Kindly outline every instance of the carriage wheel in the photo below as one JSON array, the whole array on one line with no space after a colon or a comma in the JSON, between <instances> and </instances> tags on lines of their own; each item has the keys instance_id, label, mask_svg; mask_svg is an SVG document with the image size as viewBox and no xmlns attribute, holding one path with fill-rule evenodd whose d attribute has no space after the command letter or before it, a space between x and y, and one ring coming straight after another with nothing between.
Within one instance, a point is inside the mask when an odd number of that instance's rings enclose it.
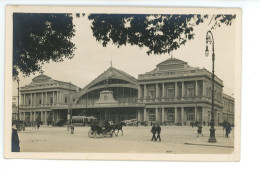
<instances>
[{"instance_id":1,"label":"carriage wheel","mask_svg":"<svg viewBox=\"0 0 260 173\"><path fill-rule=\"evenodd\" d=\"M94 131L90 130L89 129L88 135L90 138L94 138L96 135L96 133Z\"/></svg>"},{"instance_id":2,"label":"carriage wheel","mask_svg":"<svg viewBox=\"0 0 260 173\"><path fill-rule=\"evenodd\" d=\"M115 131L115 136L118 136L119 132L119 131L118 129L117 134Z\"/></svg>"},{"instance_id":3,"label":"carriage wheel","mask_svg":"<svg viewBox=\"0 0 260 173\"><path fill-rule=\"evenodd\" d=\"M113 135L113 131L108 131L110 132L107 132L108 137L110 137L110 139Z\"/></svg>"}]
</instances>

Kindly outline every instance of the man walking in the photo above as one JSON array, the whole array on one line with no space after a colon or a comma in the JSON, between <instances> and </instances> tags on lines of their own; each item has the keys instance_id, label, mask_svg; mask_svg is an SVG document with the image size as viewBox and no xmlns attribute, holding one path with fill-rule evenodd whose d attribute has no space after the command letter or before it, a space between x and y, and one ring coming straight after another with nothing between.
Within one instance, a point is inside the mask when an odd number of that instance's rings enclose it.
<instances>
[{"instance_id":1,"label":"man walking","mask_svg":"<svg viewBox=\"0 0 260 173\"><path fill-rule=\"evenodd\" d=\"M159 141L161 141L160 132L161 134L161 128L159 124L156 128L157 136L156 141L159 137Z\"/></svg>"},{"instance_id":2,"label":"man walking","mask_svg":"<svg viewBox=\"0 0 260 173\"><path fill-rule=\"evenodd\" d=\"M155 136L157 130L155 126L155 124L153 124L151 131L153 135L151 141L155 140L156 141L157 140Z\"/></svg>"},{"instance_id":3,"label":"man walking","mask_svg":"<svg viewBox=\"0 0 260 173\"><path fill-rule=\"evenodd\" d=\"M228 138L229 137L229 133L230 133L232 129L230 124L228 123L227 122L225 129L226 132L225 137Z\"/></svg>"}]
</instances>

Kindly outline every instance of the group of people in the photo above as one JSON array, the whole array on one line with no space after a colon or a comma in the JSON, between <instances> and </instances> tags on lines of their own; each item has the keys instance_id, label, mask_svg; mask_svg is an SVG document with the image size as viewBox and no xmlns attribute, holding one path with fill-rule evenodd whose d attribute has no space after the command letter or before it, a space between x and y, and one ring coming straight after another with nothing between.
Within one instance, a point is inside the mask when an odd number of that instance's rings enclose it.
<instances>
[{"instance_id":1,"label":"group of people","mask_svg":"<svg viewBox=\"0 0 260 173\"><path fill-rule=\"evenodd\" d=\"M151 141L157 141L159 138L159 141L161 141L160 132L161 134L161 129L160 125L155 126L155 124L153 124L151 131L151 132L153 135ZM156 135L157 133L157 137Z\"/></svg>"}]
</instances>

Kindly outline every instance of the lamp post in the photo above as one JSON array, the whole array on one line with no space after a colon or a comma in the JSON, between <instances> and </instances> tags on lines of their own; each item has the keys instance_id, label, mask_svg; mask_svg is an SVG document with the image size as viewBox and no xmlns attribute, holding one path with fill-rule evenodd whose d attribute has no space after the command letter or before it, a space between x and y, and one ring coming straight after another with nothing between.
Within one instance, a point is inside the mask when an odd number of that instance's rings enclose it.
<instances>
[{"instance_id":1,"label":"lamp post","mask_svg":"<svg viewBox=\"0 0 260 173\"><path fill-rule=\"evenodd\" d=\"M207 56L209 55L209 51L208 46L210 44L212 44L212 97L211 114L211 121L210 136L208 142L212 143L216 143L217 141L215 137L215 132L214 123L215 125L214 116L214 84L215 80L214 80L215 78L214 71L215 73L214 68L215 55L214 48L214 38L212 32L209 30L206 35L206 46L205 55Z\"/></svg>"},{"instance_id":2,"label":"lamp post","mask_svg":"<svg viewBox=\"0 0 260 173\"><path fill-rule=\"evenodd\" d=\"M21 80L17 79L18 86L17 90L18 88L18 113L17 117L18 121L20 120L19 113L20 113L19 110L19 81Z\"/></svg>"},{"instance_id":3,"label":"lamp post","mask_svg":"<svg viewBox=\"0 0 260 173\"><path fill-rule=\"evenodd\" d=\"M69 131L70 127L71 116L70 107L70 102L71 104L70 99L71 99L70 96L71 92L70 94L71 90L70 92L71 88L70 90L71 85L71 81L69 84L69 91L68 104L67 118L67 131Z\"/></svg>"}]
</instances>

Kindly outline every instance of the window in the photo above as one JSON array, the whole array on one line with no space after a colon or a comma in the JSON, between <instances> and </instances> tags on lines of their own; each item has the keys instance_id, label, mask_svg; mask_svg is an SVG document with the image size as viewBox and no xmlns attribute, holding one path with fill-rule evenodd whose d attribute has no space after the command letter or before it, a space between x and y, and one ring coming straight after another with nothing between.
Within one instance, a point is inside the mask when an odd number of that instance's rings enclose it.
<instances>
[{"instance_id":1,"label":"window","mask_svg":"<svg viewBox=\"0 0 260 173\"><path fill-rule=\"evenodd\" d=\"M65 97L65 103L67 103L67 97Z\"/></svg>"},{"instance_id":2,"label":"window","mask_svg":"<svg viewBox=\"0 0 260 173\"><path fill-rule=\"evenodd\" d=\"M50 104L53 104L53 97L50 97Z\"/></svg>"},{"instance_id":3,"label":"window","mask_svg":"<svg viewBox=\"0 0 260 173\"><path fill-rule=\"evenodd\" d=\"M194 88L187 88L187 97L194 97Z\"/></svg>"},{"instance_id":4,"label":"window","mask_svg":"<svg viewBox=\"0 0 260 173\"><path fill-rule=\"evenodd\" d=\"M30 106L31 104L31 100L30 99L28 103L29 103Z\"/></svg>"},{"instance_id":5,"label":"window","mask_svg":"<svg viewBox=\"0 0 260 173\"><path fill-rule=\"evenodd\" d=\"M187 121L194 121L195 119L195 118L194 114L187 114Z\"/></svg>"},{"instance_id":6,"label":"window","mask_svg":"<svg viewBox=\"0 0 260 173\"><path fill-rule=\"evenodd\" d=\"M167 98L174 98L174 89L172 88L167 88Z\"/></svg>"},{"instance_id":7,"label":"window","mask_svg":"<svg viewBox=\"0 0 260 173\"><path fill-rule=\"evenodd\" d=\"M155 114L149 114L149 121L155 121L156 119L156 118Z\"/></svg>"},{"instance_id":8,"label":"window","mask_svg":"<svg viewBox=\"0 0 260 173\"><path fill-rule=\"evenodd\" d=\"M153 99L154 97L155 99L155 89L150 89L149 92L149 97Z\"/></svg>"},{"instance_id":9,"label":"window","mask_svg":"<svg viewBox=\"0 0 260 173\"><path fill-rule=\"evenodd\" d=\"M39 104L42 104L42 102L40 98L39 100Z\"/></svg>"},{"instance_id":10,"label":"window","mask_svg":"<svg viewBox=\"0 0 260 173\"><path fill-rule=\"evenodd\" d=\"M170 121L174 121L174 114L168 114L167 116L167 120Z\"/></svg>"}]
</instances>

